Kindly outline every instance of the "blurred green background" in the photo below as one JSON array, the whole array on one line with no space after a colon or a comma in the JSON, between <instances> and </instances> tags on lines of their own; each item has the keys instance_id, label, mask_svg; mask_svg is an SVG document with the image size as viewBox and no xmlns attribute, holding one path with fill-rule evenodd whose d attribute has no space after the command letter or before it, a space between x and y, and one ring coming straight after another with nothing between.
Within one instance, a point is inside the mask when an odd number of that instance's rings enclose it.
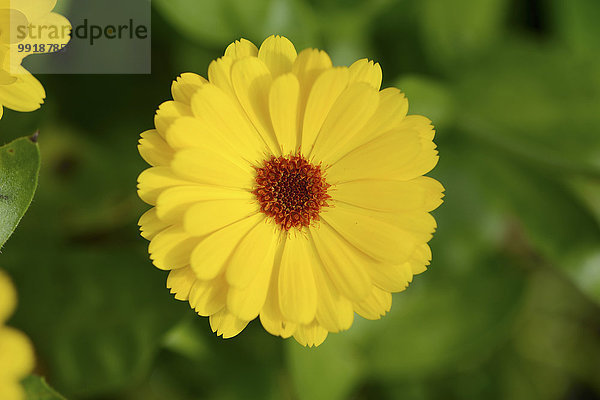
<instances>
[{"instance_id":1,"label":"blurred green background","mask_svg":"<svg viewBox=\"0 0 600 400\"><path fill-rule=\"evenodd\" d=\"M49 96L42 110L27 115L7 110L0 124L0 143L41 130L42 169L38 191L31 208L0 256L0 263L15 279L21 303L11 323L26 332L35 343L39 373L69 399L112 400L280 399L570 399L600 399L600 23L600 0L153 0L153 53L152 76L39 76ZM211 334L207 319L196 316L187 303L174 300L165 287L166 274L153 267L147 256L147 242L138 235L136 221L147 207L135 196L136 177L146 166L135 149L139 133L152 127L155 108L170 97L170 82L180 73L190 71L206 76L208 64L233 40L243 36L259 44L271 33L287 35L299 49L314 47L325 49L339 66L366 56L382 63L385 86L397 86L407 93L413 113L428 115L436 124L440 163L431 174L446 186L446 201L434 214L440 227L431 243L434 257L429 271L417 277L406 292L394 295L392 311L379 322L357 319L350 331L331 335L318 349L305 349L293 341L272 337L255 320L241 335L225 341Z\"/></svg>"}]
</instances>

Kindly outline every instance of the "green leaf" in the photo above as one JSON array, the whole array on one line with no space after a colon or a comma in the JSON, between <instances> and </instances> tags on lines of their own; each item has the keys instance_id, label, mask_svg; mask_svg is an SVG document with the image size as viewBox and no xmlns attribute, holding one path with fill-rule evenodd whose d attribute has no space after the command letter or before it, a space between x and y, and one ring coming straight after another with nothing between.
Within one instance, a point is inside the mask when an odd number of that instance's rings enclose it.
<instances>
[{"instance_id":1,"label":"green leaf","mask_svg":"<svg viewBox=\"0 0 600 400\"><path fill-rule=\"evenodd\" d=\"M30 375L23 381L23 385L26 393L26 400L67 400L63 396L59 394L53 389L49 386L43 377L38 376L34 375Z\"/></svg>"},{"instance_id":2,"label":"green leaf","mask_svg":"<svg viewBox=\"0 0 600 400\"><path fill-rule=\"evenodd\" d=\"M136 222L145 207L137 198L132 183L141 169L135 146L119 146L115 140L101 147L80 132L58 127L42 137L40 146L44 148L43 167L40 174L40 192L2 254L2 265L11 275L19 292L19 306L11 323L27 333L36 346L37 359L52 373L52 386L70 398L85 398L102 395L109 396L121 389L134 384L148 373L165 334L185 314L192 313L186 303L176 301L165 286L166 274L156 269L148 258L147 242L139 236ZM31 251L34 242L36 251Z\"/></svg>"},{"instance_id":3,"label":"green leaf","mask_svg":"<svg viewBox=\"0 0 600 400\"><path fill-rule=\"evenodd\" d=\"M37 134L29 138L20 138L0 148L0 249L13 232L28 208L33 198L37 185L40 163L39 149L37 143Z\"/></svg>"}]
</instances>

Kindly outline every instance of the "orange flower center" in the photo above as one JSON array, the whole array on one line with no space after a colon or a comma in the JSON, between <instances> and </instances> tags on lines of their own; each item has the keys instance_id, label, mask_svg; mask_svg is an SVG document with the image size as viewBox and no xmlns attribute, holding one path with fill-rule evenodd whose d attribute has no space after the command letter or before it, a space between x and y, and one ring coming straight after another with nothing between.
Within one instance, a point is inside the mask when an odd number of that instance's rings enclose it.
<instances>
[{"instance_id":1,"label":"orange flower center","mask_svg":"<svg viewBox=\"0 0 600 400\"><path fill-rule=\"evenodd\" d=\"M256 167L256 186L252 193L257 197L261 211L270 217L286 231L294 227L299 228L309 226L312 221L318 221L320 210L328 205L327 201L331 197L327 194L327 190L330 186L325 180L320 165L313 165L300 155L290 155L277 157L273 156L264 162L263 167Z\"/></svg>"}]
</instances>

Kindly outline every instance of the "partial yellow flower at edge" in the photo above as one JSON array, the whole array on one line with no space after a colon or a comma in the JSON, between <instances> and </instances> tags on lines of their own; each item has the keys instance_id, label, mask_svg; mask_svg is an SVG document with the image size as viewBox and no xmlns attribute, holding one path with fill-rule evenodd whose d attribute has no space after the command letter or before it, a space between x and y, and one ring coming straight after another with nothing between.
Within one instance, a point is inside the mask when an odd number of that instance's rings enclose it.
<instances>
[{"instance_id":1,"label":"partial yellow flower at edge","mask_svg":"<svg viewBox=\"0 0 600 400\"><path fill-rule=\"evenodd\" d=\"M66 18L52 11L56 4L56 0L0 0L0 119L3 113L3 106L17 111L28 112L38 109L44 101L46 95L43 87L39 81L25 69L21 65L23 59L30 54L48 54L59 50L69 42L71 25Z\"/></svg>"},{"instance_id":2,"label":"partial yellow flower at edge","mask_svg":"<svg viewBox=\"0 0 600 400\"><path fill-rule=\"evenodd\" d=\"M144 132L139 145L140 154L151 166L138 177L138 195L153 207L140 218L142 236L150 241L149 256L157 268L169 271L167 286L177 299L187 301L199 315L209 317L212 331L226 339L237 335L256 317L269 333L286 338L293 336L302 346L318 346L331 333L349 329L356 315L374 321L390 311L393 293L403 291L415 275L425 271L432 257L428 242L437 226L430 212L442 203L444 186L425 175L436 165L438 158L431 121L421 116L407 115L408 103L401 91L392 87L381 90L382 72L380 65L364 58L347 67L334 67L326 52L310 48L297 53L292 43L284 37L270 36L258 47L244 39L230 44L223 57L210 63L207 79L192 73L182 74L172 85L173 100L161 104L155 117L155 129Z\"/></svg>"},{"instance_id":3,"label":"partial yellow flower at edge","mask_svg":"<svg viewBox=\"0 0 600 400\"><path fill-rule=\"evenodd\" d=\"M7 400L22 400L26 397L20 382L24 378L31 373L34 367L34 357L32 344L28 338L21 332L13 328L4 325L6 321L14 311L16 304L16 293L11 281L7 274L0 269L0 399Z\"/></svg>"}]
</instances>

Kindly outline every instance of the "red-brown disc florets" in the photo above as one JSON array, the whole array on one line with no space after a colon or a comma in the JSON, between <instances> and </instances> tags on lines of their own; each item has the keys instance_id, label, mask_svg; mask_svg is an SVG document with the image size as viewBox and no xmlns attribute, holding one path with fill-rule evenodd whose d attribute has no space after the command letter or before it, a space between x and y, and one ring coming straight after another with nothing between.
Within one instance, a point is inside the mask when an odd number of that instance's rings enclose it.
<instances>
[{"instance_id":1,"label":"red-brown disc florets","mask_svg":"<svg viewBox=\"0 0 600 400\"><path fill-rule=\"evenodd\" d=\"M322 208L328 206L327 200L331 197L327 194L327 190L330 186L325 180L320 165L313 165L300 155L293 155L285 157L281 156L277 157L273 156L264 162L263 167L256 167L256 186L252 193L257 197L262 212L271 217L286 231L294 227L299 228L309 226L311 222L319 220L319 213Z\"/></svg>"}]
</instances>

